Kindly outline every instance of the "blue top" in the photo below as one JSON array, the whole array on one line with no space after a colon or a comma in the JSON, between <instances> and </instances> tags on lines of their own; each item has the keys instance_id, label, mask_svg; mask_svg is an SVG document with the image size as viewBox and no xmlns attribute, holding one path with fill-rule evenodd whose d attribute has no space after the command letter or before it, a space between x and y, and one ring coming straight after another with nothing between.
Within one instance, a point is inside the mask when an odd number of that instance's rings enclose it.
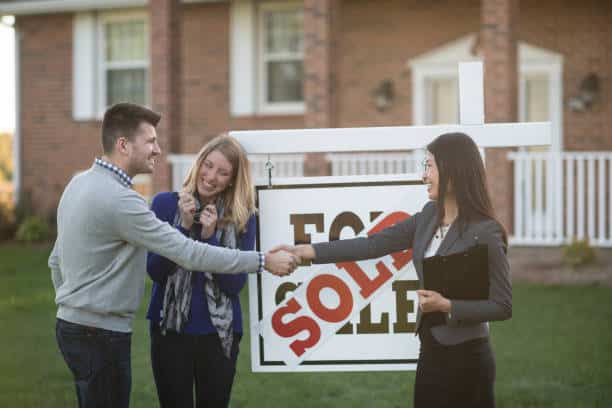
<instances>
[{"instance_id":1,"label":"blue top","mask_svg":"<svg viewBox=\"0 0 612 408\"><path fill-rule=\"evenodd\" d=\"M147 255L147 272L153 281L150 304L148 309L147 316L151 323L151 328L161 321L160 313L163 306L163 300L167 278L175 270L176 264L168 259L149 251ZM211 321L204 289L205 275L194 271L190 317L184 326L182 333L191 334L210 334L217 332ZM219 287L232 300L233 314L233 328L235 333L242 333L242 318L239 297L240 290L244 287L247 277L246 273L238 274L213 274ZM178 194L171 192L164 192L156 195L152 202L151 209L161 221L165 221L172 225L178 208ZM246 227L246 231L239 236L238 249L245 250L253 250L255 245L256 220L253 214L249 219ZM209 239L201 241L211 245L220 246L214 233ZM189 232L179 227L178 229L187 236Z\"/></svg>"}]
</instances>

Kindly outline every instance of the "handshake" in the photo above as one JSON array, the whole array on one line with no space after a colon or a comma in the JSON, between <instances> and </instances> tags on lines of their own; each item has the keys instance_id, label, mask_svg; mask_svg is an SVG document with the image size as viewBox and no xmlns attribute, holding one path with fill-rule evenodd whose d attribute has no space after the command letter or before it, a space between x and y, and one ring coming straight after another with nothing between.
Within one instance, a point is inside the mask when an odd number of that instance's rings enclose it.
<instances>
[{"instance_id":1,"label":"handshake","mask_svg":"<svg viewBox=\"0 0 612 408\"><path fill-rule=\"evenodd\" d=\"M271 273L277 276L283 276L291 274L302 262L313 260L315 257L315 251L311 244L293 246L289 245L280 245L273 248L265 254L265 263L264 268Z\"/></svg>"}]
</instances>

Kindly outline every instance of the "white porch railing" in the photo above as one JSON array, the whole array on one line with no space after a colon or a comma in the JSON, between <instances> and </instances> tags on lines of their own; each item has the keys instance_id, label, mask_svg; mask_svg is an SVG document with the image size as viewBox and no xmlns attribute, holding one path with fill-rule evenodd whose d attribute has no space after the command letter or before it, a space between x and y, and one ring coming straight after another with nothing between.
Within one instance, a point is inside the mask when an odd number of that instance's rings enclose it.
<instances>
[{"instance_id":1,"label":"white porch railing","mask_svg":"<svg viewBox=\"0 0 612 408\"><path fill-rule=\"evenodd\" d=\"M404 173L421 173L421 163L425 156L424 151L418 150L408 152L376 153L335 153L327 154L327 159L331 162L332 172L332 176L355 175L399 174Z\"/></svg>"},{"instance_id":2,"label":"white porch railing","mask_svg":"<svg viewBox=\"0 0 612 408\"><path fill-rule=\"evenodd\" d=\"M371 153L332 153L326 155L327 160L331 162L332 176L353 175L365 175L411 173L418 173L422 170L420 166L424 156L424 151L416 150L411 152ZM303 177L304 154L275 154L270 157L274 166L273 177ZM195 159L195 155L191 154L168 155L168 160L172 166L172 190L178 190ZM253 179L267 178L268 174L266 169L267 155L249 155Z\"/></svg>"},{"instance_id":3,"label":"white porch railing","mask_svg":"<svg viewBox=\"0 0 612 408\"><path fill-rule=\"evenodd\" d=\"M508 155L514 163L514 232L510 243L517 245L554 246L570 242L574 239L588 239L591 245L603 247L612 247L612 152L570 152L548 153L513 152ZM424 151L385 153L331 153L326 155L332 166L332 175L350 175L416 173L421 171L420 164L424 156ZM271 155L274 166L273 175L277 177L303 177L304 155L300 154ZM179 189L186 174L195 159L195 155L171 155L167 158L172 165L172 189ZM249 155L254 179L267 177L266 165L268 155Z\"/></svg>"},{"instance_id":4,"label":"white porch railing","mask_svg":"<svg viewBox=\"0 0 612 408\"><path fill-rule=\"evenodd\" d=\"M512 152L508 156L514 163L514 234L510 242L519 245L559 245L570 242L574 239L587 239L592 246L612 247L612 152L566 152L546 153Z\"/></svg>"},{"instance_id":5,"label":"white porch railing","mask_svg":"<svg viewBox=\"0 0 612 408\"><path fill-rule=\"evenodd\" d=\"M273 175L276 177L299 177L303 176L303 170L304 154L276 154L270 156L274 166ZM172 166L172 189L176 191L180 190L184 179L195 160L196 155L190 154L179 154L177 155L169 155L168 160ZM249 160L251 164L252 177L255 179L267 177L267 171L265 165L268 159L267 155L249 155Z\"/></svg>"}]
</instances>

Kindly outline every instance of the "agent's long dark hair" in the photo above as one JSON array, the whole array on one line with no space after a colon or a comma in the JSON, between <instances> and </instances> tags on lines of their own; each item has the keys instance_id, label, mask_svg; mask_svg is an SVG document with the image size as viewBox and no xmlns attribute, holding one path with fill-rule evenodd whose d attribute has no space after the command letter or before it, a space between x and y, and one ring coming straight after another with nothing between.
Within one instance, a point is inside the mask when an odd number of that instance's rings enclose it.
<instances>
[{"instance_id":1,"label":"agent's long dark hair","mask_svg":"<svg viewBox=\"0 0 612 408\"><path fill-rule=\"evenodd\" d=\"M427 146L427 150L434 156L439 175L437 208L439 223L444 218L444 204L449 182L451 186L457 202L458 212L457 221L462 232L468 223L488 219L495 219L503 230L503 241L507 244L507 235L503 226L496 218L492 205L488 189L484 164L476 144L469 136L463 133L447 133L439 136Z\"/></svg>"}]
</instances>

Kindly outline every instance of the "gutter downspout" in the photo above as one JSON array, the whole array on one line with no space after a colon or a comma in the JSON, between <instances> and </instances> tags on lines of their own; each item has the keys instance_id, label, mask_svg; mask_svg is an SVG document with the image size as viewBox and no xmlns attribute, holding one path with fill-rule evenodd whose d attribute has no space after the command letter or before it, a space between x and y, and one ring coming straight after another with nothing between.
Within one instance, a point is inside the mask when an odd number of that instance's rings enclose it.
<instances>
[{"instance_id":1,"label":"gutter downspout","mask_svg":"<svg viewBox=\"0 0 612 408\"><path fill-rule=\"evenodd\" d=\"M14 29L14 64L15 86L14 90L15 94L15 126L13 140L13 160L14 166L13 175L14 197L14 202L16 206L18 205L21 197L22 174L21 169L21 124L20 119L21 101L20 95L21 91L20 82L20 48L21 34L15 24Z\"/></svg>"},{"instance_id":2,"label":"gutter downspout","mask_svg":"<svg viewBox=\"0 0 612 408\"><path fill-rule=\"evenodd\" d=\"M13 133L13 144L12 148L13 152L13 173L12 180L14 189L13 200L16 207L19 203L21 184L21 149L19 112L20 110L20 65L19 61L20 47L20 36L15 24L14 19L11 23L5 22L4 17L7 16L0 13L0 25L1 25L13 30L13 37L14 45L13 49L14 53L14 86L13 90L14 94L15 108L14 112L15 118L15 127Z\"/></svg>"}]
</instances>

